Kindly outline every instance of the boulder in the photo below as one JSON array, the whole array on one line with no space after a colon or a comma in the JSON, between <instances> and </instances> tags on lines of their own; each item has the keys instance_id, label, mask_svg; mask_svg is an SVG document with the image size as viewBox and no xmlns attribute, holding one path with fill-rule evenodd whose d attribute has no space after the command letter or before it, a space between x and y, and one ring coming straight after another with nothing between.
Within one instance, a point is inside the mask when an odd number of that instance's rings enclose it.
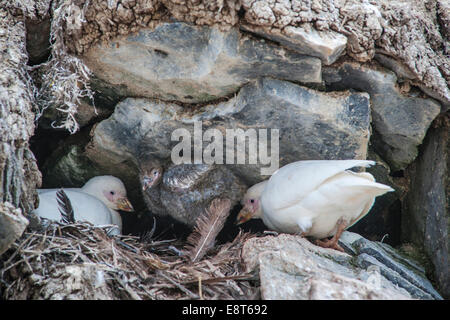
<instances>
[{"instance_id":1,"label":"boulder","mask_svg":"<svg viewBox=\"0 0 450 320\"><path fill-rule=\"evenodd\" d=\"M281 48L275 44L240 34L238 29L234 28L227 31L220 31L217 27L195 26L180 22L159 24L155 29L142 29L136 34L131 34L125 37L112 40L106 45L99 45L90 49L82 58L94 74L122 96L137 96L189 103L207 102L234 95L243 85L252 80L262 77L268 77L304 83L321 83L321 59L304 55Z\"/></svg>"},{"instance_id":2,"label":"boulder","mask_svg":"<svg viewBox=\"0 0 450 320\"><path fill-rule=\"evenodd\" d=\"M356 256L355 260L358 267L367 269L371 267L378 267L379 273L396 286L404 289L410 293L413 298L420 299L442 299L441 295L437 292L426 276L426 270L419 264L396 251L393 247L381 242L372 242L357 234L347 232L340 240L340 243Z\"/></svg>"},{"instance_id":3,"label":"boulder","mask_svg":"<svg viewBox=\"0 0 450 320\"><path fill-rule=\"evenodd\" d=\"M423 274L423 270L414 263L401 256L393 249L385 244L372 242L354 233L344 231L340 243L348 253L342 253L332 249L324 249L313 244L301 236L282 234L276 237L270 236L248 239L242 250L242 256L248 271L258 270L261 284L261 295L263 299L296 299L300 300L343 299L425 299L442 299Z\"/></svg>"},{"instance_id":4,"label":"boulder","mask_svg":"<svg viewBox=\"0 0 450 320\"><path fill-rule=\"evenodd\" d=\"M397 78L394 73L384 69L376 69L349 62L345 62L334 68L327 67L323 73L324 80L331 89L335 90L352 88L369 93L371 98L372 118L374 133L373 141L375 150L385 159L393 171L402 170L415 159L418 153L418 147L422 142L431 123L441 111L441 104L430 98L423 98L411 93L402 95L397 86Z\"/></svg>"},{"instance_id":5,"label":"boulder","mask_svg":"<svg viewBox=\"0 0 450 320\"><path fill-rule=\"evenodd\" d=\"M450 213L449 209L450 203L450 143L448 138L450 125L449 120L444 118L441 124L431 128L424 142L420 155L408 169L407 174L410 179L410 191L403 202L402 233L403 241L410 242L424 250L434 268L433 272L437 283L444 297L450 298L450 241L449 237L450 231Z\"/></svg>"}]
</instances>

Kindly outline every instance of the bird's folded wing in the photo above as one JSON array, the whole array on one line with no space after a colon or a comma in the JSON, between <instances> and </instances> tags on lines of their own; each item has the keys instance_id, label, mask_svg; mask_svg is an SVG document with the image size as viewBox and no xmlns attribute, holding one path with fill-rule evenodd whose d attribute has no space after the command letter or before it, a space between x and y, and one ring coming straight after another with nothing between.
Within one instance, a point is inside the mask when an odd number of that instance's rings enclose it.
<instances>
[{"instance_id":1,"label":"bird's folded wing","mask_svg":"<svg viewBox=\"0 0 450 320\"><path fill-rule=\"evenodd\" d=\"M59 188L55 189L37 189L38 194L41 194L49 192L53 192L54 193L61 189ZM82 192L82 189L80 188L64 188L65 191L71 191Z\"/></svg>"},{"instance_id":2,"label":"bird's folded wing","mask_svg":"<svg viewBox=\"0 0 450 320\"><path fill-rule=\"evenodd\" d=\"M87 221L97 225L112 224L112 219L110 210L98 199L88 194L68 189L64 189L73 207L75 219L77 221ZM56 193L58 189L54 189L54 191L48 191L39 193L39 207L33 211L36 214L41 217L58 221L61 219L61 214L58 208Z\"/></svg>"},{"instance_id":3,"label":"bird's folded wing","mask_svg":"<svg viewBox=\"0 0 450 320\"><path fill-rule=\"evenodd\" d=\"M320 186L327 180L339 173L354 167L367 167L376 163L374 161L364 160L322 160L320 161L312 160L310 161L300 161L289 164L281 168L272 175L262 195L264 207L269 210L277 210L294 205L300 201Z\"/></svg>"},{"instance_id":4,"label":"bird's folded wing","mask_svg":"<svg viewBox=\"0 0 450 320\"><path fill-rule=\"evenodd\" d=\"M207 176L209 172L213 169L213 165L201 164L180 164L172 167L168 169L163 178L163 183L165 187L171 190L181 190L188 189L193 187L200 181Z\"/></svg>"},{"instance_id":5,"label":"bird's folded wing","mask_svg":"<svg viewBox=\"0 0 450 320\"><path fill-rule=\"evenodd\" d=\"M301 205L309 210L321 213L334 213L351 214L357 216L365 209L367 205L371 206L375 197L383 194L389 191L393 191L392 187L378 183L366 178L365 175L346 171L338 174L326 181L302 200Z\"/></svg>"}]
</instances>

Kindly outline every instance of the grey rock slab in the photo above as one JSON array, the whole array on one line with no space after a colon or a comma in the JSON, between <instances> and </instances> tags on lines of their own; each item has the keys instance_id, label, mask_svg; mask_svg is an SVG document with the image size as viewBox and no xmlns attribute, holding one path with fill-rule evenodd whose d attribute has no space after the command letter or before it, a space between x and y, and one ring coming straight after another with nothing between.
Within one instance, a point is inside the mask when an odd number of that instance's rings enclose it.
<instances>
[{"instance_id":1,"label":"grey rock slab","mask_svg":"<svg viewBox=\"0 0 450 320\"><path fill-rule=\"evenodd\" d=\"M301 27L287 26L282 30L274 28L257 26L246 24L240 26L240 28L245 31L250 32L279 43L284 46L296 52L320 58L325 65L329 65L335 62L341 55L345 53L345 49L347 44L347 39L344 35L331 31L319 31L306 24Z\"/></svg>"},{"instance_id":2,"label":"grey rock slab","mask_svg":"<svg viewBox=\"0 0 450 320\"><path fill-rule=\"evenodd\" d=\"M327 67L323 73L324 80L331 89L335 90L351 88L370 93L372 112L372 121L375 132L373 142L376 150L389 164L392 170L402 170L415 159L418 153L418 147L422 142L431 123L440 112L441 108L440 104L431 98L422 98L411 95L404 95L396 87L397 78L394 73L386 70L377 70L354 63L346 62L333 68Z\"/></svg>"},{"instance_id":3,"label":"grey rock slab","mask_svg":"<svg viewBox=\"0 0 450 320\"><path fill-rule=\"evenodd\" d=\"M228 146L226 142L227 129L241 129L245 131L252 129L268 129L267 136L270 146L270 129L279 129L279 152L280 166L299 160L316 159L358 159L365 158L370 134L370 112L368 95L364 93L339 92L327 93L320 92L287 82L265 78L259 81L251 83L242 88L237 96L223 103L206 106L193 112L176 105L142 99L127 99L118 104L113 115L98 125L93 132L90 156L94 161L116 164L128 160L136 162L141 155L163 161L166 165L170 164L171 149L180 142L171 140L171 134L176 129L185 129L194 137L194 122L201 123L203 132L209 129L216 129L223 133L223 162L226 163L226 147L245 157L246 164L229 164L230 169L249 185L258 182L268 177L261 175L261 168L267 168L268 164L262 164L261 159L255 164L248 164L249 145L238 152L237 143ZM210 143L203 141L203 149Z\"/></svg>"},{"instance_id":4,"label":"grey rock slab","mask_svg":"<svg viewBox=\"0 0 450 320\"><path fill-rule=\"evenodd\" d=\"M394 248L389 245L385 243L382 243L383 250L389 254L394 260L399 262L406 266L408 268L416 273L420 274L421 276L425 277L426 270L425 270L423 266L420 265L412 260L405 257L398 253Z\"/></svg>"},{"instance_id":5,"label":"grey rock slab","mask_svg":"<svg viewBox=\"0 0 450 320\"><path fill-rule=\"evenodd\" d=\"M293 235L282 234L276 237L268 236L261 238L253 238L246 241L243 248L242 255L248 271L258 270L261 283L261 295L263 299L298 299L302 300L317 299L410 299L409 295L405 290L394 285L380 274L375 275L381 281L373 282L373 271L355 267L351 256L331 249L325 249L314 245L304 238Z\"/></svg>"},{"instance_id":6,"label":"grey rock slab","mask_svg":"<svg viewBox=\"0 0 450 320\"><path fill-rule=\"evenodd\" d=\"M382 272L388 279L391 274L394 274L395 278L401 278L401 280L396 280L399 286L404 287L413 297L424 298L443 299L425 276L418 273L416 268L411 266L411 264L405 265L404 262L406 260L399 261L385 251L382 244L374 243L362 238L356 244L359 248L360 256L366 254L374 258L384 265Z\"/></svg>"},{"instance_id":7,"label":"grey rock slab","mask_svg":"<svg viewBox=\"0 0 450 320\"><path fill-rule=\"evenodd\" d=\"M177 101L191 103L212 101L235 94L245 83L260 77L270 77L304 83L321 83L321 63L320 59L290 51L271 43L240 34L238 29L233 28L228 31L220 31L217 27L195 26L180 22L162 23L154 29L142 29L136 34L114 39L107 45L99 45L92 48L83 56L83 60L96 76L113 87L118 87L121 94L162 99L168 101Z\"/></svg>"},{"instance_id":8,"label":"grey rock slab","mask_svg":"<svg viewBox=\"0 0 450 320\"><path fill-rule=\"evenodd\" d=\"M415 79L416 75L411 71L410 71L408 67L401 62L393 58L383 54L375 54L375 59L384 66L389 69L395 72L398 78L401 79Z\"/></svg>"},{"instance_id":9,"label":"grey rock slab","mask_svg":"<svg viewBox=\"0 0 450 320\"><path fill-rule=\"evenodd\" d=\"M409 186L410 191L403 202L402 219L402 235L405 240L424 250L426 254L430 259L433 266L433 273L441 293L446 299L450 299L450 223L450 160L450 142L449 138L450 126L448 120L443 119L442 124L438 126L430 128L422 147L422 152L413 164L408 168L407 173L411 178Z\"/></svg>"},{"instance_id":10,"label":"grey rock slab","mask_svg":"<svg viewBox=\"0 0 450 320\"><path fill-rule=\"evenodd\" d=\"M382 274L392 282L408 291L412 297L419 299L442 299L441 295L436 291L430 281L426 278L424 268L414 261L403 256L389 245L379 242L373 242L368 240L356 233L345 231L338 242L348 253L356 257L356 262L360 267L367 268L371 265L378 266Z\"/></svg>"},{"instance_id":11,"label":"grey rock slab","mask_svg":"<svg viewBox=\"0 0 450 320\"><path fill-rule=\"evenodd\" d=\"M362 236L356 233L352 232L343 232L340 238L339 239L339 244L348 254L353 255L357 255L358 252L355 243L362 238Z\"/></svg>"},{"instance_id":12,"label":"grey rock slab","mask_svg":"<svg viewBox=\"0 0 450 320\"><path fill-rule=\"evenodd\" d=\"M347 231L342 234L339 242L350 254L316 246L306 239L296 235L281 234L277 236L256 237L247 240L243 247L242 256L248 272L254 271L259 273L261 284L261 294L263 299L412 299L442 299L422 272L423 268L401 254L391 247L377 242L372 242L357 234Z\"/></svg>"},{"instance_id":13,"label":"grey rock slab","mask_svg":"<svg viewBox=\"0 0 450 320\"><path fill-rule=\"evenodd\" d=\"M100 174L85 155L83 146L76 144L69 144L53 153L42 169L44 173L44 181L46 185L50 187L71 186L82 186L87 180L87 179Z\"/></svg>"},{"instance_id":14,"label":"grey rock slab","mask_svg":"<svg viewBox=\"0 0 450 320\"><path fill-rule=\"evenodd\" d=\"M419 299L431 300L434 297L425 292L402 277L400 274L385 266L378 260L372 256L364 253L359 255L358 256L356 262L361 268L367 268L374 265L380 267L380 273L395 285L399 286L409 292L414 298Z\"/></svg>"}]
</instances>

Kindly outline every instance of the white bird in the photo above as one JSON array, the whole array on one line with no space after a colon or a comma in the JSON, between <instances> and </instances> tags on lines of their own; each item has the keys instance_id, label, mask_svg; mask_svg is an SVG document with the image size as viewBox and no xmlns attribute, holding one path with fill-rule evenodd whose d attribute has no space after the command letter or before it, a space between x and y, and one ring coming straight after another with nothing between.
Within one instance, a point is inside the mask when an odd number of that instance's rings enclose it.
<instances>
[{"instance_id":1,"label":"white bird","mask_svg":"<svg viewBox=\"0 0 450 320\"><path fill-rule=\"evenodd\" d=\"M122 231L122 220L119 213L115 210L133 211L133 207L127 198L126 190L124 185L121 180L113 176L98 176L90 179L82 188L68 188L64 190L70 200L74 213L74 217L76 221L86 221L96 225L101 225L112 224L117 226L120 234ZM61 220L61 215L57 201L56 192L60 189L38 189L39 199L39 207L32 211L38 216L52 220Z\"/></svg>"},{"instance_id":2,"label":"white bird","mask_svg":"<svg viewBox=\"0 0 450 320\"><path fill-rule=\"evenodd\" d=\"M237 224L243 223L252 218L261 218L267 227L278 232L291 233L321 239L333 236L332 240L316 241L318 245L343 251L337 242L342 232L354 224L367 214L374 203L375 197L394 190L389 186L375 182L374 177L369 173L348 171L354 167L368 167L375 164L375 161L361 160L314 160L310 161L300 161L289 164L279 169L267 180L259 183L248 189L242 201L243 208L237 218Z\"/></svg>"}]
</instances>

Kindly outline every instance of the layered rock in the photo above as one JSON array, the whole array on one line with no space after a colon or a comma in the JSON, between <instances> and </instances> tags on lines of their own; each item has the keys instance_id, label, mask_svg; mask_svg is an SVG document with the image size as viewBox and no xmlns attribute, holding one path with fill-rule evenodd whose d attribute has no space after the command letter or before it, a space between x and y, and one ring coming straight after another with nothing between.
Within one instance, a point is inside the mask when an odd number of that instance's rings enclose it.
<instances>
[{"instance_id":1,"label":"layered rock","mask_svg":"<svg viewBox=\"0 0 450 320\"><path fill-rule=\"evenodd\" d=\"M404 65L411 71L414 82L430 95L441 101L445 105L450 105L450 92L446 84L449 74L447 50L448 32L445 23L448 19L447 6L444 1L424 2L420 0L413 0L409 2L380 0L371 2L327 0L309 1L284 1L280 2L264 0L228 1L212 1L208 0L179 2L171 0L141 0L119 3L103 0L94 2L56 3L57 15L54 29L60 28L64 29L64 41L71 53L81 55L100 42L115 41L117 37L125 36L137 32L143 28L152 28L168 21L185 21L198 26L217 26L223 30L229 30L239 25L255 31L264 37L275 40L292 49L305 50L298 45L299 38L306 41L306 51L313 55L318 47L322 47L319 52L323 52L323 42L330 44L329 37L347 39L346 53L359 62L369 61L377 54L381 53ZM318 31L319 37L311 36Z\"/></svg>"},{"instance_id":2,"label":"layered rock","mask_svg":"<svg viewBox=\"0 0 450 320\"><path fill-rule=\"evenodd\" d=\"M424 275L424 270L414 262L403 257L390 247L381 243L371 242L356 234L344 231L340 243L344 246L348 253L342 253L335 250L325 249L314 245L304 238L292 235L267 236L262 238L253 238L244 243L243 258L248 271L258 270L261 283L261 295L263 299L297 299L301 300L346 299L442 299Z\"/></svg>"},{"instance_id":3,"label":"layered rock","mask_svg":"<svg viewBox=\"0 0 450 320\"><path fill-rule=\"evenodd\" d=\"M302 27L287 26L282 31L268 27L262 27L243 24L240 29L249 32L254 33L265 38L278 42L282 45L296 52L320 58L325 65L329 65L335 62L341 55L345 53L345 49L347 44L347 39L344 35L331 31L318 31L310 26L306 25Z\"/></svg>"},{"instance_id":4,"label":"layered rock","mask_svg":"<svg viewBox=\"0 0 450 320\"><path fill-rule=\"evenodd\" d=\"M289 51L273 44L243 35L235 28L228 31L222 31L215 27L200 27L178 22L161 24L154 29L142 29L135 35L131 34L124 38L118 38L106 45L102 45L91 48L84 56L84 61L96 76L109 84L119 88L119 92L125 96L137 96L192 103L212 101L235 94L246 82L262 77L268 77L306 83L321 83L321 63L319 59Z\"/></svg>"},{"instance_id":5,"label":"layered rock","mask_svg":"<svg viewBox=\"0 0 450 320\"><path fill-rule=\"evenodd\" d=\"M289 44L295 43L295 37L288 31L291 27L307 29L312 28L321 32L336 32L347 37L346 53L356 61L363 62L372 60L376 53L381 53L393 58L396 62L404 65L413 73L414 84L419 86L428 94L439 100L446 106L450 106L450 91L447 84L449 75L449 59L446 53L446 43L448 43L448 32L445 23L448 19L446 12L447 6L442 1L432 2L425 2L418 0L406 1L347 1L329 0L307 1L285 1L281 2L266 0L247 0L242 2L242 6L245 11L245 24L250 24L252 29L264 29L264 36L269 38L276 37L280 34L287 38ZM287 45L283 38L280 43ZM437 25L436 20L444 22Z\"/></svg>"},{"instance_id":6,"label":"layered rock","mask_svg":"<svg viewBox=\"0 0 450 320\"><path fill-rule=\"evenodd\" d=\"M410 167L407 172L410 179L410 190L404 202L404 213L402 219L403 240L410 242L423 249L430 259L434 268L433 273L442 293L446 298L450 298L450 245L449 230L450 213L449 209L450 203L450 164L449 119L444 117L437 122L435 127L431 128L424 142L422 153Z\"/></svg>"},{"instance_id":7,"label":"layered rock","mask_svg":"<svg viewBox=\"0 0 450 320\"><path fill-rule=\"evenodd\" d=\"M251 184L259 181L263 178L260 169L269 165L260 161L255 164L249 163L249 145L242 149L235 144L228 146L225 139L227 134L226 129L242 129L244 133L251 129L267 129L270 134L272 129L280 129L279 153L282 165L301 159L333 159L366 158L369 135L370 113L368 95L361 93L323 93L278 80L264 79L258 82L250 84L243 88L236 97L218 105L206 106L193 113L176 105L160 103L142 99L127 99L118 105L114 114L107 120L99 124L95 129L90 149L95 150L96 154L91 153L90 158L100 163L106 157L102 154L108 154L108 161L121 162L128 158L137 158L138 153L168 161L172 150L178 141L171 141L172 132L176 129L185 129L194 137L195 122L201 126L200 130L216 129L223 133L223 145L224 149L222 163L226 163L226 150L230 148L240 155L246 156L245 166L232 161L230 168L246 182ZM205 140L203 147L208 146Z\"/></svg>"},{"instance_id":8,"label":"layered rock","mask_svg":"<svg viewBox=\"0 0 450 320\"><path fill-rule=\"evenodd\" d=\"M412 94L402 94L397 87L397 78L393 73L387 70L379 70L352 63L345 62L338 66L324 70L324 80L333 90L352 88L368 92L371 98L373 128L379 138L373 140L375 149L389 164L393 170L402 170L415 159L418 153L418 147L422 142L431 123L441 111L441 105L432 99Z\"/></svg>"}]
</instances>

